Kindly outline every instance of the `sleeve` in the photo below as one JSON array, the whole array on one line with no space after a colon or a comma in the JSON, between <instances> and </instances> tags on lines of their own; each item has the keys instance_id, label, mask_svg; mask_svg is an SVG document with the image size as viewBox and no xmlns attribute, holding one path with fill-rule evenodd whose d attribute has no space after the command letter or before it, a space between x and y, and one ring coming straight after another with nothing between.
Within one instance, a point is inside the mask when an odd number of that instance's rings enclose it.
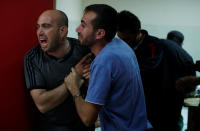
<instances>
[{"instance_id":1,"label":"sleeve","mask_svg":"<svg viewBox=\"0 0 200 131\"><path fill-rule=\"evenodd\" d=\"M85 100L91 103L102 105L104 105L106 102L107 98L109 94L109 91L111 87L111 70L108 65L100 65L98 64L94 66L91 66L91 73L89 85L87 95Z\"/></svg>"},{"instance_id":2,"label":"sleeve","mask_svg":"<svg viewBox=\"0 0 200 131\"><path fill-rule=\"evenodd\" d=\"M26 85L28 90L37 89L45 89L45 82L44 78L41 73L37 66L35 65L30 57L26 55L25 59L24 60L24 73Z\"/></svg>"}]
</instances>

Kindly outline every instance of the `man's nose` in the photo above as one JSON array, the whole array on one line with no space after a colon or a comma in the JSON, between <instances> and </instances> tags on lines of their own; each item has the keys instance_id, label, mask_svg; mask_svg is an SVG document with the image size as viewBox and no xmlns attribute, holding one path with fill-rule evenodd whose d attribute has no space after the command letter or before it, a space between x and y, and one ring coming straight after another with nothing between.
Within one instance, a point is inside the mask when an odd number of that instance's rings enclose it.
<instances>
[{"instance_id":1,"label":"man's nose","mask_svg":"<svg viewBox=\"0 0 200 131\"><path fill-rule=\"evenodd\" d=\"M37 33L39 36L43 36L44 34L43 30L40 28L37 29Z\"/></svg>"},{"instance_id":2,"label":"man's nose","mask_svg":"<svg viewBox=\"0 0 200 131\"><path fill-rule=\"evenodd\" d=\"M44 32L43 31L39 31L38 34L39 38L40 37L44 36Z\"/></svg>"},{"instance_id":3,"label":"man's nose","mask_svg":"<svg viewBox=\"0 0 200 131\"><path fill-rule=\"evenodd\" d=\"M76 28L76 32L79 33L80 31L80 25Z\"/></svg>"},{"instance_id":4,"label":"man's nose","mask_svg":"<svg viewBox=\"0 0 200 131\"><path fill-rule=\"evenodd\" d=\"M44 32L40 32L39 35L40 36L44 36Z\"/></svg>"}]
</instances>

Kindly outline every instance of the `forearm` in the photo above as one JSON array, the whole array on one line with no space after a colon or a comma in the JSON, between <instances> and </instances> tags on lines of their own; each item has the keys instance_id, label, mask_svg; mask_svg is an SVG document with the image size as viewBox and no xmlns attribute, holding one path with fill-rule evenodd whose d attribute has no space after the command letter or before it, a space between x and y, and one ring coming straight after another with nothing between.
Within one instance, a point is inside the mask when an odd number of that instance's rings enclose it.
<instances>
[{"instance_id":1,"label":"forearm","mask_svg":"<svg viewBox=\"0 0 200 131\"><path fill-rule=\"evenodd\" d=\"M66 87L65 88L65 84L62 84L56 88L52 90L46 91L48 90L40 89L33 90L32 89L31 94L35 103L37 107L41 113L44 113L56 107L62 103L63 103L66 98L68 97L69 93Z\"/></svg>"},{"instance_id":2,"label":"forearm","mask_svg":"<svg viewBox=\"0 0 200 131\"><path fill-rule=\"evenodd\" d=\"M86 126L90 126L95 123L96 119L97 120L99 109L100 111L100 106L98 105L87 102L80 96L81 97L76 97L75 100L76 109L82 121Z\"/></svg>"},{"instance_id":3,"label":"forearm","mask_svg":"<svg viewBox=\"0 0 200 131\"><path fill-rule=\"evenodd\" d=\"M72 72L65 78L65 84L68 89L74 98L76 109L83 123L87 126L89 126L95 123L96 119L97 119L98 113L100 109L100 105L95 104L87 102L80 96L78 94L81 94L80 93L80 88L84 81L82 80L80 76L74 68L72 68ZM76 97L77 95L78 95L78 97Z\"/></svg>"},{"instance_id":4,"label":"forearm","mask_svg":"<svg viewBox=\"0 0 200 131\"><path fill-rule=\"evenodd\" d=\"M178 91L182 92L184 94L194 91L196 88L196 86L200 84L200 77L190 76L186 76L181 78L176 82L176 87Z\"/></svg>"}]
</instances>

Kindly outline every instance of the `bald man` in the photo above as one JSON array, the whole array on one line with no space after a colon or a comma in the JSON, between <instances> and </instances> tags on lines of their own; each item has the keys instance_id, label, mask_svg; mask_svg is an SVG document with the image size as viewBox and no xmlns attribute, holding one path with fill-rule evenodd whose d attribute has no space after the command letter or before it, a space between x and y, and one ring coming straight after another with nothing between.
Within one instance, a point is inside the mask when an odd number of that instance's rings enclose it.
<instances>
[{"instance_id":1,"label":"bald man","mask_svg":"<svg viewBox=\"0 0 200 131\"><path fill-rule=\"evenodd\" d=\"M37 45L29 51L27 53L24 60L24 69L26 84L32 98L36 106L40 113L40 116L38 130L41 131L83 131L94 130L94 127L86 127L81 121L76 111L74 104L73 98L68 91L66 87L67 85L63 84L64 80L64 77L68 75L71 71L71 67L75 66L79 72L79 74L83 75L82 71L87 71L89 66L89 65L84 62L90 55L85 56L89 51L87 48L83 47L79 44L79 41L73 38L66 37L68 32L68 19L64 12L57 10L47 10L42 13L38 19L36 27L37 27L37 35L39 44ZM84 97L86 91L86 87L82 87L82 94ZM78 67L82 67L79 70Z\"/></svg>"}]
</instances>

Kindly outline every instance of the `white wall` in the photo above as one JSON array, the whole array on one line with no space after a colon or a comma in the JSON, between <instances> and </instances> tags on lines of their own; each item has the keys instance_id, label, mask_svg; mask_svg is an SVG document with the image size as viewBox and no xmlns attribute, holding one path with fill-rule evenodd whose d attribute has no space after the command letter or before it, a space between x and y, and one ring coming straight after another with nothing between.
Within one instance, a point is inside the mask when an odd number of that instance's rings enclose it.
<instances>
[{"instance_id":1,"label":"white wall","mask_svg":"<svg viewBox=\"0 0 200 131\"><path fill-rule=\"evenodd\" d=\"M200 59L200 52L199 54L200 46L200 40L197 38L200 38L200 15L198 14L200 11L200 0L57 0L56 3L57 4L56 8L66 10L66 12L69 17L70 22L73 27L69 30L70 34L68 34L77 38L77 34L74 32L76 24L79 25L82 11L86 6L90 4L101 3L110 5L119 11L124 10L128 10L138 16L142 24L142 28L147 30L150 35L156 36L160 38L166 38L167 33L171 30L178 30L183 33L185 37L183 49L184 47L192 56L195 60ZM79 8L77 11L80 11L77 16L72 10ZM80 1L77 3L73 1ZM71 18L70 20L70 16L74 16Z\"/></svg>"},{"instance_id":2,"label":"white wall","mask_svg":"<svg viewBox=\"0 0 200 131\"><path fill-rule=\"evenodd\" d=\"M56 0L56 9L58 9L64 11L68 17L69 21L69 29L68 36L71 37L77 38L77 33L75 32L76 28L80 23L80 21L82 14L82 0Z\"/></svg>"},{"instance_id":3,"label":"white wall","mask_svg":"<svg viewBox=\"0 0 200 131\"><path fill-rule=\"evenodd\" d=\"M181 31L184 35L185 37L184 44L183 48L184 48L193 56L194 60L200 59L200 52L199 54L200 46L200 40L198 39L200 36L200 15L197 13L200 12L200 1L198 0L83 0L83 8L89 4L102 3L110 5L119 11L124 10L128 10L138 16L141 21L142 25L142 28L147 30L150 34L156 36L160 38L166 38L167 33L171 30L177 30Z\"/></svg>"}]
</instances>

